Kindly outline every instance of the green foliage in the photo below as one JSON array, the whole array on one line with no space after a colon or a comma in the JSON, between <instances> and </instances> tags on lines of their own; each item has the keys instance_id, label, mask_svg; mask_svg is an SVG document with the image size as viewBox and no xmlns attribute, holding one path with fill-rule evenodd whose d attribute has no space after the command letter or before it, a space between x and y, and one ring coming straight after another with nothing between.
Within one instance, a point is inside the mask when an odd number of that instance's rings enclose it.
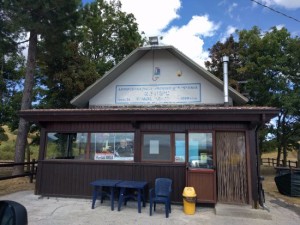
<instances>
[{"instance_id":1,"label":"green foliage","mask_svg":"<svg viewBox=\"0 0 300 225\"><path fill-rule=\"evenodd\" d=\"M141 37L138 32L138 27L132 14L127 15L120 10L120 1L114 1L110 2L98 0L87 5L79 11L80 21L77 21L77 27L69 31L69 39L63 43L59 55L50 53L47 49L47 43L41 41L39 54L40 62L40 71L38 79L44 89L39 89L39 94L44 97L40 100L39 108L72 108L70 101L98 79L128 54L141 44Z\"/></svg>"},{"instance_id":2,"label":"green foliage","mask_svg":"<svg viewBox=\"0 0 300 225\"><path fill-rule=\"evenodd\" d=\"M229 62L230 60L228 72L229 81L229 85L234 88L238 90L240 88L238 85L238 81L244 81L245 77L241 76L237 71L237 70L240 66L239 53L238 55L239 49L239 43L235 41L233 36L231 35L224 43L218 42L211 48L209 50L209 54L210 60L206 61L205 64L206 68L212 73L222 80L223 80L223 72L222 57L226 55L227 56L229 57Z\"/></svg>"},{"instance_id":3,"label":"green foliage","mask_svg":"<svg viewBox=\"0 0 300 225\"><path fill-rule=\"evenodd\" d=\"M43 75L42 80L43 78L42 84L48 88L46 90L42 90L44 95L43 99L41 99L39 107L42 108L68 108L72 107L70 100L83 91L87 87L93 83L99 76L93 63L89 61L86 57L81 55L78 51L78 44L75 42L70 42L65 44L65 52L58 58L51 58L45 59L45 62L48 66L44 69L41 70Z\"/></svg>"},{"instance_id":4,"label":"green foliage","mask_svg":"<svg viewBox=\"0 0 300 225\"><path fill-rule=\"evenodd\" d=\"M81 47L80 52L89 59L96 63L96 67L99 74L102 75L114 65L120 61L133 50L142 44L142 39L138 31L138 26L133 15L124 13L120 10L121 6L120 1L114 1L108 2L104 0L97 0L89 4L86 4L82 11L82 26L77 30L82 37Z\"/></svg>"},{"instance_id":5,"label":"green foliage","mask_svg":"<svg viewBox=\"0 0 300 225\"><path fill-rule=\"evenodd\" d=\"M15 148L15 142L13 141L2 141L0 145L0 160L14 160ZM30 145L30 155L31 159L38 159L39 149L39 145Z\"/></svg>"},{"instance_id":6,"label":"green foliage","mask_svg":"<svg viewBox=\"0 0 300 225\"><path fill-rule=\"evenodd\" d=\"M3 160L13 160L14 156L14 144L11 142L2 142L2 144L0 146L0 159Z\"/></svg>"},{"instance_id":7,"label":"green foliage","mask_svg":"<svg viewBox=\"0 0 300 225\"><path fill-rule=\"evenodd\" d=\"M51 142L52 143L48 143L47 146L47 153L46 157L47 159L51 158L60 157L64 156L59 150L57 147L57 145L55 143Z\"/></svg>"},{"instance_id":8,"label":"green foliage","mask_svg":"<svg viewBox=\"0 0 300 225\"><path fill-rule=\"evenodd\" d=\"M272 152L276 151L278 143L277 144L276 139L271 139L273 140L266 140L262 143L262 147L261 151L265 153L268 152Z\"/></svg>"},{"instance_id":9,"label":"green foliage","mask_svg":"<svg viewBox=\"0 0 300 225\"><path fill-rule=\"evenodd\" d=\"M7 141L8 140L8 136L5 134L5 130L0 126L0 143L3 141Z\"/></svg>"},{"instance_id":10,"label":"green foliage","mask_svg":"<svg viewBox=\"0 0 300 225\"><path fill-rule=\"evenodd\" d=\"M229 67L232 71L229 75L233 79L237 81L243 80L247 81L246 89L249 94L249 104L254 105L275 107L282 110L276 119L276 125L270 125L263 130L259 137L261 149L267 151L273 148L277 148L278 152L278 158L282 152L285 160L286 160L288 150L294 149L297 145L296 143L300 140L300 78L299 74L300 68L300 55L299 51L300 47L300 41L299 37L291 37L290 33L284 28L280 29L273 27L267 32L262 32L258 27L254 27L250 30L244 30L238 31L239 39L238 43L233 41L231 36L224 44L219 42L214 45L210 52L211 62L206 62L207 67L212 73L220 74L222 66L220 60L221 56L225 54L229 55L231 67ZM275 139L267 140L267 134L271 134ZM234 57L230 56L234 53Z\"/></svg>"}]
</instances>

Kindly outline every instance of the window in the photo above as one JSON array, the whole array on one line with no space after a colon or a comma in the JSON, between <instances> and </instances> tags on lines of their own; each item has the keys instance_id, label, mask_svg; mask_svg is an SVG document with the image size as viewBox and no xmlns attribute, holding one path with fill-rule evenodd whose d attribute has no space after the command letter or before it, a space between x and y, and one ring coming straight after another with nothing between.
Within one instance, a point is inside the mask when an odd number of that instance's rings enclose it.
<instances>
[{"instance_id":1,"label":"window","mask_svg":"<svg viewBox=\"0 0 300 225\"><path fill-rule=\"evenodd\" d=\"M92 133L91 136L91 159L98 160L129 160L133 161L134 153L134 133Z\"/></svg>"},{"instance_id":2,"label":"window","mask_svg":"<svg viewBox=\"0 0 300 225\"><path fill-rule=\"evenodd\" d=\"M189 161L189 165L190 167L207 168L212 168L213 164L213 159L212 138L212 133L189 133L188 138L189 136L188 145Z\"/></svg>"},{"instance_id":3,"label":"window","mask_svg":"<svg viewBox=\"0 0 300 225\"><path fill-rule=\"evenodd\" d=\"M175 133L175 162L185 162L185 148L186 150L185 143L185 134L183 133Z\"/></svg>"},{"instance_id":4,"label":"window","mask_svg":"<svg viewBox=\"0 0 300 225\"><path fill-rule=\"evenodd\" d=\"M185 162L185 133L177 133L173 134L143 134L142 157L142 161L155 161L178 162Z\"/></svg>"},{"instance_id":5,"label":"window","mask_svg":"<svg viewBox=\"0 0 300 225\"><path fill-rule=\"evenodd\" d=\"M85 157L85 151L87 144L87 133L48 133L47 136L46 157L46 159L84 159Z\"/></svg>"},{"instance_id":6,"label":"window","mask_svg":"<svg viewBox=\"0 0 300 225\"><path fill-rule=\"evenodd\" d=\"M134 133L47 133L46 159L81 159L104 160L129 160L133 161L134 151Z\"/></svg>"},{"instance_id":7,"label":"window","mask_svg":"<svg viewBox=\"0 0 300 225\"><path fill-rule=\"evenodd\" d=\"M145 161L171 161L171 135L169 134L144 134L143 138L142 159Z\"/></svg>"}]
</instances>

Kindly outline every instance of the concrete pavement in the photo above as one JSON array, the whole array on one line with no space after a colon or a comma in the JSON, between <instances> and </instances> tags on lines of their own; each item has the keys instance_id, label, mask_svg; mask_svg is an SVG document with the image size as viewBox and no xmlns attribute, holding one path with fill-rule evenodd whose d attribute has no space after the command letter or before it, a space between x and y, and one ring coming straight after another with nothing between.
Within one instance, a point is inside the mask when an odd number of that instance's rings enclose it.
<instances>
[{"instance_id":1,"label":"concrete pavement","mask_svg":"<svg viewBox=\"0 0 300 225\"><path fill-rule=\"evenodd\" d=\"M68 224L77 225L87 225L102 224L106 225L125 224L144 224L142 225L151 224L157 225L164 224L185 224L192 225L196 224L215 225L229 224L234 225L251 225L255 224L264 225L283 225L287 224L292 225L300 225L300 208L298 207L289 205L277 199L271 197L267 195L267 199L266 204L270 210L270 212L261 209L255 210L248 207L244 207L228 205L217 205L216 210L213 208L197 206L196 211L194 215L188 215L184 214L182 205L172 205L172 212L169 216L169 218L165 218L164 206L158 204L156 210L150 218L149 213L149 204L144 208L142 208L142 213L137 213L137 203L133 201L129 201L126 206L122 207L121 211L117 211L117 207L111 212L109 201L106 199L102 205L98 200L95 205L95 209L91 209L91 199L76 199L72 198L44 197L34 195L32 191L24 191L0 197L0 200L12 200L21 203L26 207L28 214L29 225L64 225ZM115 206L118 204L115 201Z\"/></svg>"}]
</instances>

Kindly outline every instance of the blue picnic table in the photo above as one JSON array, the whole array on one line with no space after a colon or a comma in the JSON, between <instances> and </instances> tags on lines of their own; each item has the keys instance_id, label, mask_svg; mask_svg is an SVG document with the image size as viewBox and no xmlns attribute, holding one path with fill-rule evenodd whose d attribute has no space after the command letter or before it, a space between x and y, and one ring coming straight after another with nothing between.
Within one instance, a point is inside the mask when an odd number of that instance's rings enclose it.
<instances>
[{"instance_id":1,"label":"blue picnic table","mask_svg":"<svg viewBox=\"0 0 300 225\"><path fill-rule=\"evenodd\" d=\"M105 197L109 197L111 202L111 210L114 210L114 196L116 185L117 184L121 182L121 180L102 179L98 180L97 180L90 183L94 188L93 190L92 209L94 209L95 203L99 196L102 204ZM107 192L102 188L107 187L109 188L109 192Z\"/></svg>"},{"instance_id":2,"label":"blue picnic table","mask_svg":"<svg viewBox=\"0 0 300 225\"><path fill-rule=\"evenodd\" d=\"M118 212L119 210L120 212L122 203L124 203L125 206L126 204L128 199L132 198L136 199L137 197L138 207L138 212L141 213L141 201L143 201L143 207L145 207L146 203L145 189L147 185L147 182L145 181L123 181L116 184L116 187L120 188L120 193L118 203ZM135 190L137 193L136 195L134 192ZM133 190L133 194L132 192Z\"/></svg>"}]
</instances>

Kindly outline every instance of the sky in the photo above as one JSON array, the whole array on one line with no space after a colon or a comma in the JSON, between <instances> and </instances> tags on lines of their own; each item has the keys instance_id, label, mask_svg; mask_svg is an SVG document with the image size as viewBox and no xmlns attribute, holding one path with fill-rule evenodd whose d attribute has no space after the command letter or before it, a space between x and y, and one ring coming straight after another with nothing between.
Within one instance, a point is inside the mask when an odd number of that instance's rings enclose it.
<instances>
[{"instance_id":1,"label":"sky","mask_svg":"<svg viewBox=\"0 0 300 225\"><path fill-rule=\"evenodd\" d=\"M253 26L257 26L264 32L275 26L278 28L286 27L293 37L300 36L300 0L203 0L120 0L122 4L122 11L133 14L139 26L139 33L144 32L146 37L155 36L163 37L160 41L160 45L172 45L202 66L204 66L204 62L208 59L209 50L213 45L219 41L224 42L228 36L238 30L250 30ZM255 1L273 9L271 10L256 3ZM84 4L94 0L82 0Z\"/></svg>"}]
</instances>

